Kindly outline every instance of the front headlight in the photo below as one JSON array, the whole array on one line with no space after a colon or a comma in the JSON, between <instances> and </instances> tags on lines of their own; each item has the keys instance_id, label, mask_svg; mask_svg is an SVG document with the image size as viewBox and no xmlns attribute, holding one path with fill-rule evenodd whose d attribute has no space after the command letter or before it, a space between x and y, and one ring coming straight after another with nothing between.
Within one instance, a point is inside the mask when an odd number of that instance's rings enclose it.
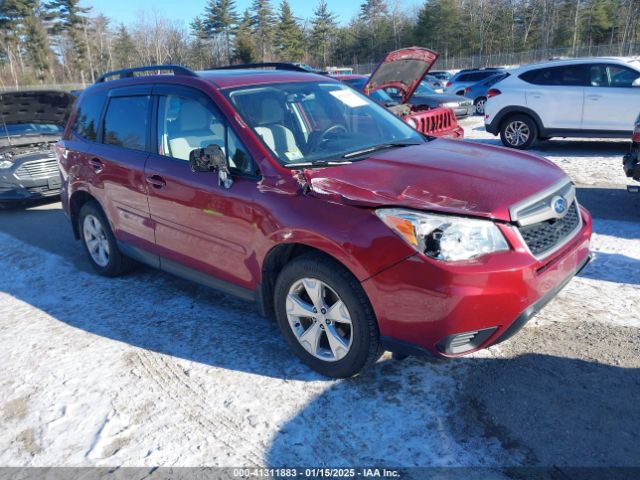
<instances>
[{"instance_id":1,"label":"front headlight","mask_svg":"<svg viewBox=\"0 0 640 480\"><path fill-rule=\"evenodd\" d=\"M7 169L13 166L13 162L9 160L6 160L4 156L2 155L0 155L0 170Z\"/></svg>"},{"instance_id":2,"label":"front headlight","mask_svg":"<svg viewBox=\"0 0 640 480\"><path fill-rule=\"evenodd\" d=\"M459 107L460 103L461 102L446 102L440 104L441 107L452 108L454 108Z\"/></svg>"},{"instance_id":3,"label":"front headlight","mask_svg":"<svg viewBox=\"0 0 640 480\"><path fill-rule=\"evenodd\" d=\"M412 210L389 208L376 209L376 215L392 230L417 250L432 258L448 262L466 260L490 253L508 250L509 246L506 240L493 221L418 212Z\"/></svg>"}]
</instances>

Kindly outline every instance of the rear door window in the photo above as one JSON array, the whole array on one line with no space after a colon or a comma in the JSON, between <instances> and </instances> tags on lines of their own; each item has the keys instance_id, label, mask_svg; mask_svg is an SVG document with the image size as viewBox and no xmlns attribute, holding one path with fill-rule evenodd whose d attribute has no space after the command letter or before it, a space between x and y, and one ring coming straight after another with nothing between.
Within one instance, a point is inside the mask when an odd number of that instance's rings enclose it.
<instances>
[{"instance_id":1,"label":"rear door window","mask_svg":"<svg viewBox=\"0 0 640 480\"><path fill-rule=\"evenodd\" d=\"M527 71L521 74L520 78L529 83L537 85L556 86L584 86L588 85L588 65L570 65L566 66L551 67Z\"/></svg>"},{"instance_id":2,"label":"rear door window","mask_svg":"<svg viewBox=\"0 0 640 480\"><path fill-rule=\"evenodd\" d=\"M132 96L114 97L110 99L104 119L104 126L103 143L136 150L146 150L147 146L147 137L149 114L150 96Z\"/></svg>"}]
</instances>

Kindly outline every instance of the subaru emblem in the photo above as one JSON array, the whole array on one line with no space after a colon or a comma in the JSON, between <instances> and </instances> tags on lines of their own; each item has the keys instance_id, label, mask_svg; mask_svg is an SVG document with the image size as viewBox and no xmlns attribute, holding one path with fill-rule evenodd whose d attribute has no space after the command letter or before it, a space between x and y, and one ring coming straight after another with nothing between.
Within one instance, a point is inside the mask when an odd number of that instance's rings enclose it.
<instances>
[{"instance_id":1,"label":"subaru emblem","mask_svg":"<svg viewBox=\"0 0 640 480\"><path fill-rule=\"evenodd\" d=\"M552 203L552 207L556 214L561 215L565 213L567 209L567 202L565 198L561 197L557 197L553 199Z\"/></svg>"}]
</instances>

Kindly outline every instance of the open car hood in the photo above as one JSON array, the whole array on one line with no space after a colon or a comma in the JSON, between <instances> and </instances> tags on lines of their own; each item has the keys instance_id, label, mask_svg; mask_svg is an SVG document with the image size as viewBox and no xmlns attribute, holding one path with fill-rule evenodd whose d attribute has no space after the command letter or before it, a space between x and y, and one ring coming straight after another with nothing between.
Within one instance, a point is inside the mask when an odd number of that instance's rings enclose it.
<instances>
[{"instance_id":1,"label":"open car hood","mask_svg":"<svg viewBox=\"0 0 640 480\"><path fill-rule=\"evenodd\" d=\"M62 91L44 91L0 92L0 127L3 121L7 124L37 123L46 124L53 124L64 126L75 98L72 94ZM2 131L0 128L0 135Z\"/></svg>"},{"instance_id":2,"label":"open car hood","mask_svg":"<svg viewBox=\"0 0 640 480\"><path fill-rule=\"evenodd\" d=\"M373 91L384 88L393 87L399 89L402 93L402 103L406 103L411 97L417 87L439 57L438 53L428 49L420 47L410 47L390 52L382 61L373 72L364 88L364 93L368 95Z\"/></svg>"},{"instance_id":3,"label":"open car hood","mask_svg":"<svg viewBox=\"0 0 640 480\"><path fill-rule=\"evenodd\" d=\"M442 139L436 139L424 145L405 147L374 154L369 158L340 166L305 170L304 175L309 187L309 194L333 202L371 208L380 207L400 207L462 215L493 218L510 222L509 208L518 202L537 193L567 177L563 171L548 160L534 155L496 147Z\"/></svg>"}]
</instances>

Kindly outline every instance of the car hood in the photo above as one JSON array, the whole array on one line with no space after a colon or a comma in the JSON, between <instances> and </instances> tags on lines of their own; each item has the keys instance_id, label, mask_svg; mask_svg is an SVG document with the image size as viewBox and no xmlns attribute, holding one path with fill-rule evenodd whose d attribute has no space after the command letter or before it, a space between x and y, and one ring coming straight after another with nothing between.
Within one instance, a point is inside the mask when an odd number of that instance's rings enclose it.
<instances>
[{"instance_id":1,"label":"car hood","mask_svg":"<svg viewBox=\"0 0 640 480\"><path fill-rule=\"evenodd\" d=\"M372 92L382 88L393 87L399 89L402 93L402 102L406 103L422 80L427 73L439 57L438 53L428 49L419 47L411 47L390 52L374 70L364 88L364 92L368 95Z\"/></svg>"},{"instance_id":2,"label":"car hood","mask_svg":"<svg viewBox=\"0 0 640 480\"><path fill-rule=\"evenodd\" d=\"M8 140L2 127L2 123L11 124L33 123L65 125L75 98L72 94L62 91L37 91L7 92L0 93L0 144L7 144Z\"/></svg>"},{"instance_id":3,"label":"car hood","mask_svg":"<svg viewBox=\"0 0 640 480\"><path fill-rule=\"evenodd\" d=\"M435 139L424 145L405 147L387 151L347 165L318 169L307 169L304 173L311 195L331 201L366 207L391 206L492 218L510 222L509 207L543 190L553 184L568 177L563 171L548 160L534 155L503 148L442 139Z\"/></svg>"}]
</instances>

